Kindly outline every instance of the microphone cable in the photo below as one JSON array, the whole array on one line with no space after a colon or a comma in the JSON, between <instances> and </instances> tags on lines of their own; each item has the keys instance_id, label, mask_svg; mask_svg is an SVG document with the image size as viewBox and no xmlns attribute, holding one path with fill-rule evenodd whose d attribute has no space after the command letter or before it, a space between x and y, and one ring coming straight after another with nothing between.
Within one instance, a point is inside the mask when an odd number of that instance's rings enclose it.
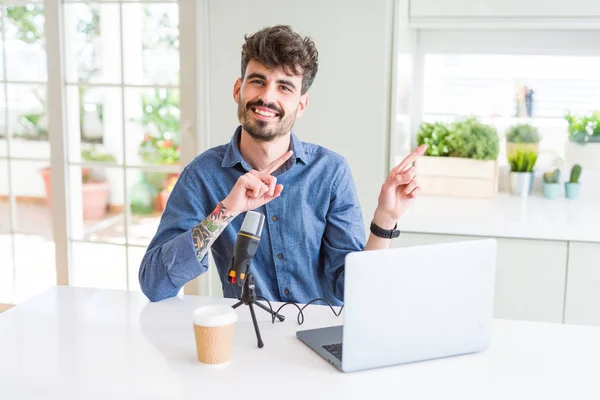
<instances>
[{"instance_id":1,"label":"microphone cable","mask_svg":"<svg viewBox=\"0 0 600 400\"><path fill-rule=\"evenodd\" d=\"M344 306L343 305L337 313L331 304L325 299L321 298L317 298L312 300L307 303L301 308L297 303L291 302L287 302L281 305L275 312L273 315L273 308L269 300L261 296L256 296L257 300L261 300L265 301L268 305L271 311L272 323L275 323L276 316L282 308L288 305L292 305L296 307L299 311L297 318L298 325L302 325L304 321L304 315L303 310L309 305L313 303L318 301L322 301L326 303L332 311L335 316L339 318L339 316L343 310Z\"/></svg>"}]
</instances>

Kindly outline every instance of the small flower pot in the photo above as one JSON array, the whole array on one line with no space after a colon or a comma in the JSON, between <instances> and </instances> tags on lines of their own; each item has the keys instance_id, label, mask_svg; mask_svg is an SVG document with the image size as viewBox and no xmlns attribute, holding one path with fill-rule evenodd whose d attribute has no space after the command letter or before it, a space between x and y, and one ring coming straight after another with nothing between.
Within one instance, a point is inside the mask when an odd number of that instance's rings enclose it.
<instances>
[{"instance_id":1,"label":"small flower pot","mask_svg":"<svg viewBox=\"0 0 600 400\"><path fill-rule=\"evenodd\" d=\"M566 182L565 185L565 194L566 198L571 199L576 199L579 197L580 191L580 183L576 183Z\"/></svg>"},{"instance_id":2,"label":"small flower pot","mask_svg":"<svg viewBox=\"0 0 600 400\"><path fill-rule=\"evenodd\" d=\"M510 172L510 185L511 193L517 196L526 197L530 195L532 191L533 185L533 172Z\"/></svg>"},{"instance_id":3,"label":"small flower pot","mask_svg":"<svg viewBox=\"0 0 600 400\"><path fill-rule=\"evenodd\" d=\"M557 199L560 195L560 190L561 186L560 183L545 183L544 181L543 186L543 194L545 198L552 199Z\"/></svg>"}]
</instances>

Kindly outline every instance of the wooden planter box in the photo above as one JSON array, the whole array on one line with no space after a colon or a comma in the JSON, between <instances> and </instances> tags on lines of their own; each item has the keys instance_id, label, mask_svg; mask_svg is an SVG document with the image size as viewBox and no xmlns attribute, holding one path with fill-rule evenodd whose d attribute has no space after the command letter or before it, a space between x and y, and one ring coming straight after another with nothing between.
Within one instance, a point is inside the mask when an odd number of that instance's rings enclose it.
<instances>
[{"instance_id":1,"label":"wooden planter box","mask_svg":"<svg viewBox=\"0 0 600 400\"><path fill-rule=\"evenodd\" d=\"M498 168L497 161L485 161L462 158L421 156L415 163L417 171L417 179L421 188L421 193L425 195L452 196L465 197L488 198L494 197L498 191Z\"/></svg>"}]
</instances>

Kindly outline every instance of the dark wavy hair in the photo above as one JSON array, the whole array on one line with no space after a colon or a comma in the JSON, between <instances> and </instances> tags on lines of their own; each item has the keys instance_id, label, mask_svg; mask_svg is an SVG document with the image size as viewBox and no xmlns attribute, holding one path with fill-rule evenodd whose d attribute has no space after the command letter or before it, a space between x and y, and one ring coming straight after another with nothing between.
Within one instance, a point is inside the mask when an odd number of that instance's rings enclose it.
<instances>
[{"instance_id":1,"label":"dark wavy hair","mask_svg":"<svg viewBox=\"0 0 600 400\"><path fill-rule=\"evenodd\" d=\"M301 94L305 94L313 83L318 69L318 53L314 41L309 37L303 38L286 25L279 25L271 27L267 27L249 36L245 36L245 42L242 48L241 70L243 79L248 64L250 60L258 61L270 69L281 67L285 73L298 76L302 75L302 83Z\"/></svg>"}]
</instances>

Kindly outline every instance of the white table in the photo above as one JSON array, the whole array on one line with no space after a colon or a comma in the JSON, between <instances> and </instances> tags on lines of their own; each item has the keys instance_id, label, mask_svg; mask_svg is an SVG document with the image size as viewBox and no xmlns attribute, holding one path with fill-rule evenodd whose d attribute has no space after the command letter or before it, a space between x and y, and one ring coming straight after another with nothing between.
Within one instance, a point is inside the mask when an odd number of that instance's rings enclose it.
<instances>
[{"instance_id":1,"label":"white table","mask_svg":"<svg viewBox=\"0 0 600 400\"><path fill-rule=\"evenodd\" d=\"M225 367L205 366L196 360L191 313L196 306L212 303L232 304L230 300L187 296L150 304L141 293L64 287L56 287L0 315L0 399L180 399L324 399L347 398L462 399L600 399L600 328L497 320L493 325L492 348L482 353L346 374L337 371L295 337L295 330L342 323L342 318L334 316L328 307L308 307L304 326L297 326L295 306L285 306L286 322L271 325L268 313L257 311L265 347L258 350L248 307L239 308L232 361Z\"/></svg>"}]
</instances>

